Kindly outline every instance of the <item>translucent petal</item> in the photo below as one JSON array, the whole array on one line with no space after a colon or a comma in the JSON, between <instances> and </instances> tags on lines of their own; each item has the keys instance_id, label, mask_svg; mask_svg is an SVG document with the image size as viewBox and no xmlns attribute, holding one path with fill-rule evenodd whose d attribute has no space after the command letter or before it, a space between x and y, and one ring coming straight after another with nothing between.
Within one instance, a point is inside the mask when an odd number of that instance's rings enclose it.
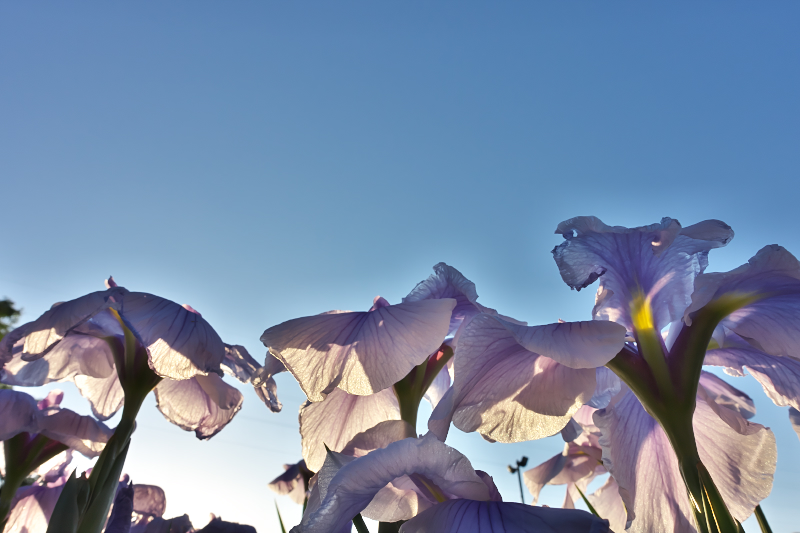
<instances>
[{"instance_id":1,"label":"translucent petal","mask_svg":"<svg viewBox=\"0 0 800 533\"><path fill-rule=\"evenodd\" d=\"M351 395L340 389L334 389L323 402L308 403L300 410L300 431L302 438L303 456L310 471L317 471L321 468L325 458L325 446L334 451L342 451L349 442L358 434L369 429L383 421L400 419L400 411L396 396L392 389L385 389L375 394L367 396Z\"/></svg>"},{"instance_id":2,"label":"translucent petal","mask_svg":"<svg viewBox=\"0 0 800 533\"><path fill-rule=\"evenodd\" d=\"M637 228L609 227L595 217L578 217L560 223L555 233L564 235L565 241L552 250L563 280L572 288L579 290L586 287L599 278L598 295L593 313L594 317L618 322L632 331L630 304L634 296L639 293L650 296L657 331L680 317L691 300L695 277L707 267L709 250L725 245L734 237L731 228L720 221L708 220L683 229L675 220L666 217L659 223Z\"/></svg>"},{"instance_id":3,"label":"translucent petal","mask_svg":"<svg viewBox=\"0 0 800 533\"><path fill-rule=\"evenodd\" d=\"M155 389L157 407L167 419L187 431L194 431L198 439L209 439L224 428L241 408L243 397L237 389L228 385L215 373L204 376L199 375L187 380L177 380L163 379Z\"/></svg>"},{"instance_id":4,"label":"translucent petal","mask_svg":"<svg viewBox=\"0 0 800 533\"><path fill-rule=\"evenodd\" d=\"M261 340L295 377L310 400L319 401L336 386L351 394L368 395L390 387L423 361L441 345L447 335L451 312L457 302L452 299L411 302L381 307L369 312L335 312L290 320L265 331Z\"/></svg>"}]
</instances>

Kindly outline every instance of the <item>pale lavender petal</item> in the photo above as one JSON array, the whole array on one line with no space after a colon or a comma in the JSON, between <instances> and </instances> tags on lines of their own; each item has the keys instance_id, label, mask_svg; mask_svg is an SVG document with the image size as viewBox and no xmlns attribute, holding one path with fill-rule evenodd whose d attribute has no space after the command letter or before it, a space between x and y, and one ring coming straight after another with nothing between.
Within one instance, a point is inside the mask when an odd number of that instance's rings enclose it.
<instances>
[{"instance_id":1,"label":"pale lavender petal","mask_svg":"<svg viewBox=\"0 0 800 533\"><path fill-rule=\"evenodd\" d=\"M630 533L661 531L694 531L689 500L678 466L677 458L664 432L655 420L647 414L633 393L629 393L612 407L595 413L595 422L603 433L600 442L603 447L603 462L619 484L619 492L628 511L628 520L633 520ZM740 434L723 421L706 402L698 398L693 424L701 458L735 518L743 522L762 498L767 496L771 488L776 456L774 435L761 425L750 435Z\"/></svg>"},{"instance_id":2,"label":"pale lavender petal","mask_svg":"<svg viewBox=\"0 0 800 533\"><path fill-rule=\"evenodd\" d=\"M40 465L30 474L33 476L38 476L42 479L39 480L40 484L55 482L59 478L67 475L67 470L73 458L72 450L68 449L58 454Z\"/></svg>"},{"instance_id":3,"label":"pale lavender petal","mask_svg":"<svg viewBox=\"0 0 800 533\"><path fill-rule=\"evenodd\" d=\"M416 431L408 422L401 420L387 420L354 436L341 452L342 454L356 457L360 457L376 449L384 448L394 442L408 438L416 437Z\"/></svg>"},{"instance_id":4,"label":"pale lavender petal","mask_svg":"<svg viewBox=\"0 0 800 533\"><path fill-rule=\"evenodd\" d=\"M272 377L275 373L285 370L282 364L268 353L267 358L268 367L262 367L249 353L243 346L225 344L225 357L222 363L222 370L244 383L251 383L259 397L272 412L280 412L282 405L277 396L277 385Z\"/></svg>"},{"instance_id":5,"label":"pale lavender petal","mask_svg":"<svg viewBox=\"0 0 800 533\"><path fill-rule=\"evenodd\" d=\"M447 335L451 312L456 303L452 298L403 303L379 308L370 312L336 312L291 320L265 331L260 339L295 377L310 401L320 401L336 386L351 394L368 395L390 387L437 350Z\"/></svg>"},{"instance_id":6,"label":"pale lavender petal","mask_svg":"<svg viewBox=\"0 0 800 533\"><path fill-rule=\"evenodd\" d=\"M731 373L737 372L739 376L743 376L745 367L762 386L766 394L776 405L800 408L800 361L792 357L786 356L772 356L754 349L725 348L708 351L703 364L726 367L726 372Z\"/></svg>"},{"instance_id":7,"label":"pale lavender petal","mask_svg":"<svg viewBox=\"0 0 800 533\"><path fill-rule=\"evenodd\" d=\"M579 290L586 287L599 278L598 294L593 314L597 318L619 322L631 330L630 302L639 291L651 297L656 328L660 329L683 315L684 310L691 301L695 277L707 267L710 249L726 245L734 236L730 227L719 221L707 221L682 229L675 219L665 218L659 223L637 228L609 227L595 217L578 217L560 223L555 233L564 235L565 241L552 250L563 280L572 288Z\"/></svg>"},{"instance_id":8,"label":"pale lavender petal","mask_svg":"<svg viewBox=\"0 0 800 533\"><path fill-rule=\"evenodd\" d=\"M455 399L455 388L451 386L437 404L430 417L427 424L429 430L432 434L436 435L439 440L443 442L446 440L452 420L454 415L455 407L454 403Z\"/></svg>"},{"instance_id":9,"label":"pale lavender petal","mask_svg":"<svg viewBox=\"0 0 800 533\"><path fill-rule=\"evenodd\" d=\"M601 518L609 521L610 530L621 533L625 530L627 519L627 514L624 503L619 493L619 488L614 478L610 475L605 484L593 493L586 496Z\"/></svg>"},{"instance_id":10,"label":"pale lavender petal","mask_svg":"<svg viewBox=\"0 0 800 533\"><path fill-rule=\"evenodd\" d=\"M597 384L593 396L586 404L592 407L599 409L607 407L613 397L617 395L621 391L622 383L619 377L606 367L598 367L596 370L596 380Z\"/></svg>"},{"instance_id":11,"label":"pale lavender petal","mask_svg":"<svg viewBox=\"0 0 800 533\"><path fill-rule=\"evenodd\" d=\"M476 473L466 457L437 440L435 436L430 434L420 439L407 439L393 443L385 448L376 450L341 467L330 482L318 508L304 516L301 524L291 531L303 533L317 533L338 531L358 513L365 509L379 491L389 483L402 476L417 476L431 487L435 487L446 498L468 498L487 501L491 497L487 486Z\"/></svg>"},{"instance_id":12,"label":"pale lavender petal","mask_svg":"<svg viewBox=\"0 0 800 533\"><path fill-rule=\"evenodd\" d=\"M124 402L124 393L118 377L115 373L105 378L96 378L84 375L78 375L73 378L76 386L83 397L87 399L90 403L94 416L102 421L108 420L121 408Z\"/></svg>"},{"instance_id":13,"label":"pale lavender petal","mask_svg":"<svg viewBox=\"0 0 800 533\"><path fill-rule=\"evenodd\" d=\"M369 429L383 421L400 419L399 405L393 389L386 389L368 396L360 396L349 394L340 389L334 389L322 402L308 403L300 410L300 431L302 438L303 456L310 471L319 471L325 459L325 446L334 451L341 451L358 434Z\"/></svg>"},{"instance_id":14,"label":"pale lavender petal","mask_svg":"<svg viewBox=\"0 0 800 533\"><path fill-rule=\"evenodd\" d=\"M427 279L421 282L404 298L402 302L412 302L431 299L451 298L457 300L450 321L449 334L453 336L462 322L481 312L496 315L496 311L477 303L478 295L474 283L467 279L456 269L444 263L439 263L433 267L434 273Z\"/></svg>"},{"instance_id":15,"label":"pale lavender petal","mask_svg":"<svg viewBox=\"0 0 800 533\"><path fill-rule=\"evenodd\" d=\"M221 372L220 366L225 356L225 346L216 331L198 314L190 311L175 302L146 293L127 293L124 298L120 307L120 314L127 325L148 350L151 366L158 375L176 380L187 379L197 375Z\"/></svg>"},{"instance_id":16,"label":"pale lavender petal","mask_svg":"<svg viewBox=\"0 0 800 533\"><path fill-rule=\"evenodd\" d=\"M733 387L729 384L715 375L708 372L702 371L699 383L709 396L716 404L732 410L738 413L746 419L752 418L756 413L756 409L753 400L745 393Z\"/></svg>"},{"instance_id":17,"label":"pale lavender petal","mask_svg":"<svg viewBox=\"0 0 800 533\"><path fill-rule=\"evenodd\" d=\"M223 429L241 408L243 397L237 389L227 384L216 374L210 374L206 376L199 375L187 380L179 380L164 379L155 388L157 407L167 419L187 431L194 431L198 439L208 439Z\"/></svg>"},{"instance_id":18,"label":"pale lavender petal","mask_svg":"<svg viewBox=\"0 0 800 533\"><path fill-rule=\"evenodd\" d=\"M789 416L790 422L794 430L800 439L800 411L799 411L793 407L789 407Z\"/></svg>"},{"instance_id":19,"label":"pale lavender petal","mask_svg":"<svg viewBox=\"0 0 800 533\"><path fill-rule=\"evenodd\" d=\"M306 496L305 481L304 482L303 470L307 470L305 461L301 460L299 463L291 465L284 465L285 472L274 479L268 484L269 488L280 495L289 495L292 500L298 504L302 504Z\"/></svg>"},{"instance_id":20,"label":"pale lavender petal","mask_svg":"<svg viewBox=\"0 0 800 533\"><path fill-rule=\"evenodd\" d=\"M439 402L451 386L453 371L454 373L454 363L452 357L445 366L437 375L425 393L424 397L431 405L435 409Z\"/></svg>"},{"instance_id":21,"label":"pale lavender petal","mask_svg":"<svg viewBox=\"0 0 800 533\"><path fill-rule=\"evenodd\" d=\"M523 473L523 479L526 486L533 496L533 505L537 502L542 488L556 476L561 472L567 461L567 457L563 454L557 454L548 460L533 468L528 470Z\"/></svg>"},{"instance_id":22,"label":"pale lavender petal","mask_svg":"<svg viewBox=\"0 0 800 533\"><path fill-rule=\"evenodd\" d=\"M112 429L92 417L80 415L68 409L62 409L55 407L51 407L40 412L38 433L67 445L87 457L94 457L100 454L113 433Z\"/></svg>"},{"instance_id":23,"label":"pale lavender petal","mask_svg":"<svg viewBox=\"0 0 800 533\"><path fill-rule=\"evenodd\" d=\"M506 322L506 327L513 332L520 344L530 351L546 356L568 367L578 369L602 367L617 355L625 343L625 328L618 324L594 320L579 322L563 322L540 326L522 326Z\"/></svg>"},{"instance_id":24,"label":"pale lavender petal","mask_svg":"<svg viewBox=\"0 0 800 533\"><path fill-rule=\"evenodd\" d=\"M22 392L9 389L0 389L0 441L5 441L22 432L36 432L38 428L39 410L36 401L29 395Z\"/></svg>"},{"instance_id":25,"label":"pale lavender petal","mask_svg":"<svg viewBox=\"0 0 800 533\"><path fill-rule=\"evenodd\" d=\"M35 321L26 325L23 350L23 360L34 360L44 355L70 332L83 325L100 312L110 308L118 309L120 299L129 292L123 288L113 288L106 291L98 291L67 302L56 304Z\"/></svg>"},{"instance_id":26,"label":"pale lavender petal","mask_svg":"<svg viewBox=\"0 0 800 533\"><path fill-rule=\"evenodd\" d=\"M691 306L686 310L685 321L691 324L691 314L710 301L728 294L756 297L755 301L735 311L722 321L722 325L749 341L753 346L773 355L787 355L796 356L796 347L800 339L800 262L781 246L771 245L763 248L746 264L730 272L705 274L697 278Z\"/></svg>"},{"instance_id":27,"label":"pale lavender petal","mask_svg":"<svg viewBox=\"0 0 800 533\"><path fill-rule=\"evenodd\" d=\"M605 533L609 531L608 523L584 511L538 507L514 503L477 501L461 499L441 503L418 515L401 526L400 533Z\"/></svg>"},{"instance_id":28,"label":"pale lavender petal","mask_svg":"<svg viewBox=\"0 0 800 533\"><path fill-rule=\"evenodd\" d=\"M455 372L452 422L461 430L467 432L476 431L496 441L513 442L536 439L558 433L568 422L576 410L591 397L595 388L595 369L576 370L560 364L553 360L526 349L520 344L512 329L519 327L484 313L472 319L459 335L455 359ZM447 420L447 415L441 409L434 412L435 417Z\"/></svg>"},{"instance_id":29,"label":"pale lavender petal","mask_svg":"<svg viewBox=\"0 0 800 533\"><path fill-rule=\"evenodd\" d=\"M13 355L3 370L2 382L14 386L23 386L27 387L38 386L53 382L60 382L74 379L78 374L100 378L105 378L116 375L113 358L108 344L103 339L82 335L70 335L57 344L45 355L34 361L28 362L22 359L22 340L14 346Z\"/></svg>"},{"instance_id":30,"label":"pale lavender petal","mask_svg":"<svg viewBox=\"0 0 800 533\"><path fill-rule=\"evenodd\" d=\"M4 531L6 533L36 533L46 531L56 503L66 482L67 478L65 474L54 481L42 485L38 484L27 486L19 489L15 495Z\"/></svg>"}]
</instances>

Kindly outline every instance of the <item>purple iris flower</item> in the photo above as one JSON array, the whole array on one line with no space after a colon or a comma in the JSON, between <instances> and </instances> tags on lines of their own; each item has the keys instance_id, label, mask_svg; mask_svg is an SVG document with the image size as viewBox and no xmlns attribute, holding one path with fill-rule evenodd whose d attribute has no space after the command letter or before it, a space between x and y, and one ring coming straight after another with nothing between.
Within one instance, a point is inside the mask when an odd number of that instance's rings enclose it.
<instances>
[{"instance_id":1,"label":"purple iris flower","mask_svg":"<svg viewBox=\"0 0 800 533\"><path fill-rule=\"evenodd\" d=\"M50 382L73 381L83 396L89 400L94 415L101 420L107 420L123 406L125 397L123 379L133 387L143 377L149 382L147 376L127 375L115 358L112 343L124 344L125 339L120 320L134 335L148 366L161 378L153 381L158 408L166 418L185 430L195 432L199 439L210 438L228 424L241 407L244 398L239 391L222 380L223 370L241 381L252 383L260 397L274 411L281 410L272 376L278 370L279 362L261 368L242 346L224 344L214 330L194 309L145 293L132 293L117 285L112 278L106 282L110 289L56 305L38 319L13 330L0 343L0 353L6 361L0 381L13 386L40 386Z\"/></svg>"},{"instance_id":2,"label":"purple iris flower","mask_svg":"<svg viewBox=\"0 0 800 533\"><path fill-rule=\"evenodd\" d=\"M68 450L56 456L51 461L46 462L38 472L40 476L35 483L17 490L11 503L11 509L3 532L8 533L29 533L46 531L57 501L68 478L67 470L72 458ZM11 488L4 485L3 490Z\"/></svg>"},{"instance_id":3,"label":"purple iris flower","mask_svg":"<svg viewBox=\"0 0 800 533\"><path fill-rule=\"evenodd\" d=\"M728 244L734 233L724 222L709 220L684 228L676 221L665 217L659 224L636 228L609 227L594 217L580 217L560 223L556 231L566 239L552 251L564 281L577 291L600 279L593 313L594 319L616 321L628 330L627 346L607 366L622 377L636 395L627 394L594 417L603 433L604 462L615 477L626 503L636 531L647 531L647 519L662 529L695 527L690 514L701 520L701 498L711 495L702 505L724 503L723 514L743 521L770 489L775 459L774 438L769 430L746 421L753 408L723 382L700 373L702 364L722 366L732 375L743 375L745 367L757 378L775 404L800 407L800 361L792 356L800 336L800 263L784 249L774 245L765 247L745 265L727 273L705 273L709 250ZM648 472L660 472L668 497L656 498L665 491L647 485ZM684 480L695 502L684 495Z\"/></svg>"},{"instance_id":4,"label":"purple iris flower","mask_svg":"<svg viewBox=\"0 0 800 533\"><path fill-rule=\"evenodd\" d=\"M399 440L356 459L330 452L312 490L301 524L291 530L295 533L338 533L349 529L351 519L360 512L366 517L391 515L396 520L410 519L399 530L404 533L439 532L491 532L498 533L545 532L608 532L608 523L582 511L540 508L519 504L503 503L490 477L484 473L475 471L466 457L441 442L431 433L422 438Z\"/></svg>"}]
</instances>

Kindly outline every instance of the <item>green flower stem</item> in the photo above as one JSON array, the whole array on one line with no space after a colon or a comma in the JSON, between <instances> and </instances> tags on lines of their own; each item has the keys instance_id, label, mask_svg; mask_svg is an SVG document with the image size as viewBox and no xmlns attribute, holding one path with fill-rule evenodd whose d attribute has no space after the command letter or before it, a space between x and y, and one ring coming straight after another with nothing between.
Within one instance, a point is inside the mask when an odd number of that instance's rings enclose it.
<instances>
[{"instance_id":1,"label":"green flower stem","mask_svg":"<svg viewBox=\"0 0 800 533\"><path fill-rule=\"evenodd\" d=\"M0 490L0 533L4 530L11 507L11 503L16 492L26 477L13 476L9 474L5 477L3 486Z\"/></svg>"},{"instance_id":2,"label":"green flower stem","mask_svg":"<svg viewBox=\"0 0 800 533\"><path fill-rule=\"evenodd\" d=\"M360 513L354 517L352 521L358 533L370 533L364 522L363 518Z\"/></svg>"},{"instance_id":3,"label":"green flower stem","mask_svg":"<svg viewBox=\"0 0 800 533\"><path fill-rule=\"evenodd\" d=\"M417 417L420 403L428 389L438 374L453 356L453 349L445 344L440 348L441 356L437 358L432 357L412 369L404 378L394 385L394 390L399 402L401 419L407 422L415 432L408 437L416 437Z\"/></svg>"},{"instance_id":4,"label":"green flower stem","mask_svg":"<svg viewBox=\"0 0 800 533\"><path fill-rule=\"evenodd\" d=\"M762 533L772 533L771 528L768 523L765 515L760 505L757 505L755 509L755 514Z\"/></svg>"}]
</instances>

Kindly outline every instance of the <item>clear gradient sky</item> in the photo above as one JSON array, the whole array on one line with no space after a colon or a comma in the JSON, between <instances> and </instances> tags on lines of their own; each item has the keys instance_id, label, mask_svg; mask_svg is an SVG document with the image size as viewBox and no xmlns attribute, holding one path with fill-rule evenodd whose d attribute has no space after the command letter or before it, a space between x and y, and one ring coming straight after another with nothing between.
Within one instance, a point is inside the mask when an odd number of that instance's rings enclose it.
<instances>
[{"instance_id":1,"label":"clear gradient sky","mask_svg":"<svg viewBox=\"0 0 800 533\"><path fill-rule=\"evenodd\" d=\"M391 1L287 2L242 0L235 2L0 2L0 180L3 201L0 293L22 306L29 321L57 302L100 289L108 274L129 289L157 294L197 308L227 342L241 344L261 358L263 329L288 319L334 309L366 310L377 293L396 303L441 260L456 267L476 284L483 303L532 324L589 319L594 290L572 292L561 281L549 250L561 239L552 233L559 221L578 215L595 215L612 225L638 226L672 216L686 225L709 218L723 219L737 231L732 244L711 254L711 271L735 268L766 244L777 243L800 255L797 221L800 180L800 2L563 2ZM244 409L221 434L203 443L164 420L151 401L143 407L126 467L134 482L158 484L166 490L169 515L188 513L199 527L210 512L257 527L260 533L277 531L272 494L265 484L300 456L296 411L305 397L289 375L277 378L284 412L272 415L246 386ZM752 378L729 380L755 398L759 421L775 430L780 458L772 495L762 503L776 533L800 531L800 442L789 426L786 409L773 406ZM449 442L494 476L506 500L518 499L516 480L504 467L524 453L534 465L561 451L559 437L514 445L493 444L453 431ZM286 498L276 498L288 524L297 523L301 511ZM73 386L64 386L68 407L90 411ZM560 506L564 488L546 488L541 502ZM751 519L746 533L759 531Z\"/></svg>"}]
</instances>

